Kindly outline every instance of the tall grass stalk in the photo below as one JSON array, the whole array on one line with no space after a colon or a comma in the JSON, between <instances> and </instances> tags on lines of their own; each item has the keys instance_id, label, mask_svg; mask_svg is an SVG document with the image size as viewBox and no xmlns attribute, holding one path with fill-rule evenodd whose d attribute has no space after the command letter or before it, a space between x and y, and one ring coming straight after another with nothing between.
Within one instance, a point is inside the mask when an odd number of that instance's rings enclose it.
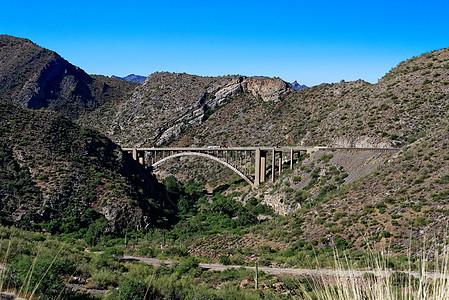
<instances>
[{"instance_id":1,"label":"tall grass stalk","mask_svg":"<svg viewBox=\"0 0 449 300\"><path fill-rule=\"evenodd\" d=\"M21 292L24 291L29 291L29 290L31 283L32 277L34 270L35 266L39 256L42 249L42 244L39 248L37 253L32 262L31 266L26 275L23 283L19 290L19 294L23 293Z\"/></svg>"},{"instance_id":2,"label":"tall grass stalk","mask_svg":"<svg viewBox=\"0 0 449 300\"><path fill-rule=\"evenodd\" d=\"M340 300L442 300L444 299L449 300L449 255L448 246L444 246L442 253L434 252L432 263L433 267L429 268L429 264L430 256L424 248L418 260L419 267L417 272L412 272L409 255L409 270L405 272L394 272L388 269L387 257L380 254L376 255L372 254L369 263L370 273L353 270L351 262L346 256L342 258L339 256L338 251L334 250L335 264L337 272L337 276L329 276L321 273L321 276L311 279L312 290L306 289L303 284L301 289L305 299Z\"/></svg>"},{"instance_id":3,"label":"tall grass stalk","mask_svg":"<svg viewBox=\"0 0 449 300\"><path fill-rule=\"evenodd\" d=\"M62 250L62 245L56 254L48 267L44 273L41 277L39 281L34 288L31 294L30 299L32 299L35 293L41 284L47 274L53 265L56 260L57 256L58 257Z\"/></svg>"},{"instance_id":4,"label":"tall grass stalk","mask_svg":"<svg viewBox=\"0 0 449 300\"><path fill-rule=\"evenodd\" d=\"M3 268L0 269L0 292L2 292L4 288L4 285L6 276L6 272L7 268L6 268L8 260L7 259L9 255L11 247L11 241L9 241L6 253L5 255L3 264Z\"/></svg>"}]
</instances>

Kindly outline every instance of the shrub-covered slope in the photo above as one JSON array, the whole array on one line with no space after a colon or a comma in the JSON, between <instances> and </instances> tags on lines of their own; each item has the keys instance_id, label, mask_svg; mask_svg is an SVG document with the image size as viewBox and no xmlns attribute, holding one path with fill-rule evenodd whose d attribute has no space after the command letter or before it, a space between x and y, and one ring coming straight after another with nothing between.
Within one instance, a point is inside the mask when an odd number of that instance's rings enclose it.
<instances>
[{"instance_id":1,"label":"shrub-covered slope","mask_svg":"<svg viewBox=\"0 0 449 300\"><path fill-rule=\"evenodd\" d=\"M80 127L53 112L26 110L15 106L5 101L0 101L0 214L1 222L26 227L46 228L51 231L70 232L89 225L104 216L114 228L141 228L152 224L161 217L164 200L164 194L157 181L129 156L123 154L119 147L106 138L84 127Z\"/></svg>"}]
</instances>

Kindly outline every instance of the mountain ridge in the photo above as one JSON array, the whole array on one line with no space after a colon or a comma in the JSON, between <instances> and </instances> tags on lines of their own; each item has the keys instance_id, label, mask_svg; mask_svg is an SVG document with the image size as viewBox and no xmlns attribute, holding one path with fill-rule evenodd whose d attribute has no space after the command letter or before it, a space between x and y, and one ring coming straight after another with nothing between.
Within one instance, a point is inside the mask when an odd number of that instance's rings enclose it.
<instances>
[{"instance_id":1,"label":"mountain ridge","mask_svg":"<svg viewBox=\"0 0 449 300\"><path fill-rule=\"evenodd\" d=\"M130 74L124 77L120 77L113 75L112 74L111 78L120 79L125 81L129 81L138 83L143 84L145 81L147 77L139 75L134 74Z\"/></svg>"},{"instance_id":2,"label":"mountain ridge","mask_svg":"<svg viewBox=\"0 0 449 300\"><path fill-rule=\"evenodd\" d=\"M308 86L299 84L296 80L294 82L290 83L289 83L292 88L297 91L297 90L301 90L307 88L308 88Z\"/></svg>"},{"instance_id":3,"label":"mountain ridge","mask_svg":"<svg viewBox=\"0 0 449 300\"><path fill-rule=\"evenodd\" d=\"M40 47L29 40L0 34L0 99L7 99L20 107L37 109L44 108L56 111L73 120L77 119L81 115L98 107L104 103L122 97L135 88L136 84L102 76L89 75L78 67L72 65L56 53L47 49Z\"/></svg>"}]
</instances>

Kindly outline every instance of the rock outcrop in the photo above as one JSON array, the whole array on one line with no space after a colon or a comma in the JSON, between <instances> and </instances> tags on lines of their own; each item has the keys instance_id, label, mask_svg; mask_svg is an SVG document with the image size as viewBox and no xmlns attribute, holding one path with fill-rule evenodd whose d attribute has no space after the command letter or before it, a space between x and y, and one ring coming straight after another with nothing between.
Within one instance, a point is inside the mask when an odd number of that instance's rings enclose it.
<instances>
[{"instance_id":1,"label":"rock outcrop","mask_svg":"<svg viewBox=\"0 0 449 300\"><path fill-rule=\"evenodd\" d=\"M252 92L253 94L261 97L263 101L277 101L286 96L293 90L289 84L279 78L269 78L251 77L246 79L242 84L243 90L247 90Z\"/></svg>"}]
</instances>

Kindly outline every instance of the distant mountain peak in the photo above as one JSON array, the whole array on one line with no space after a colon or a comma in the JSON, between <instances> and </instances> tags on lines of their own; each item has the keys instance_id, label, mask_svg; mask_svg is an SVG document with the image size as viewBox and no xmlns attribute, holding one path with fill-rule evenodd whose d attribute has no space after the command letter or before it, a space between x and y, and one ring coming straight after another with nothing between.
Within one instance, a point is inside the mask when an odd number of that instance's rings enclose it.
<instances>
[{"instance_id":1,"label":"distant mountain peak","mask_svg":"<svg viewBox=\"0 0 449 300\"><path fill-rule=\"evenodd\" d=\"M300 90L308 88L309 87L305 85L301 85L295 80L294 82L290 83L289 83L292 88L296 90Z\"/></svg>"},{"instance_id":2,"label":"distant mountain peak","mask_svg":"<svg viewBox=\"0 0 449 300\"><path fill-rule=\"evenodd\" d=\"M146 78L145 76L138 75L134 74L130 74L125 77L120 77L113 75L110 77L123 80L128 81L134 82L142 84L145 82Z\"/></svg>"}]
</instances>

